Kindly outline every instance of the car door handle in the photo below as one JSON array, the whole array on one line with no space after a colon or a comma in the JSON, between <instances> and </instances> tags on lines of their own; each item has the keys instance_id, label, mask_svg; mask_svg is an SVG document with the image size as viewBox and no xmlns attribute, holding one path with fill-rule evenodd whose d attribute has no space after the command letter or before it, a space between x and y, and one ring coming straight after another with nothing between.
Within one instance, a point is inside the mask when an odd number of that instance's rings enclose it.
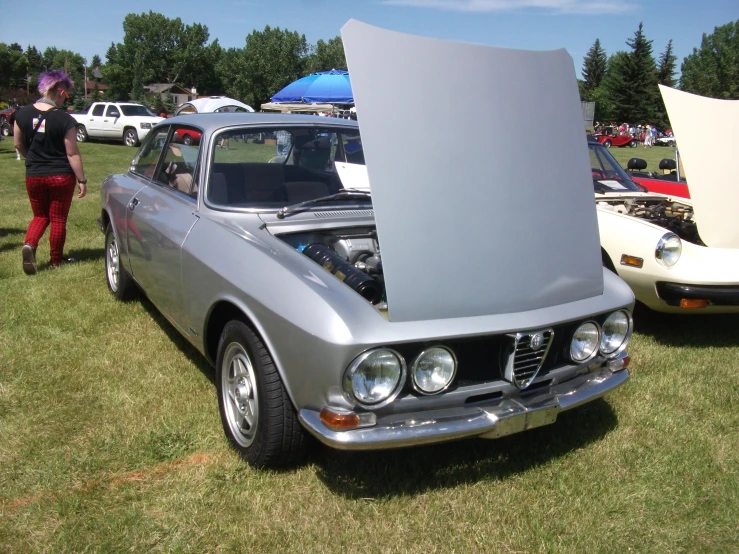
<instances>
[{"instance_id":1,"label":"car door handle","mask_svg":"<svg viewBox=\"0 0 739 554\"><path fill-rule=\"evenodd\" d=\"M138 204L139 204L139 200L135 197L128 203L128 209L132 211L133 211Z\"/></svg>"}]
</instances>

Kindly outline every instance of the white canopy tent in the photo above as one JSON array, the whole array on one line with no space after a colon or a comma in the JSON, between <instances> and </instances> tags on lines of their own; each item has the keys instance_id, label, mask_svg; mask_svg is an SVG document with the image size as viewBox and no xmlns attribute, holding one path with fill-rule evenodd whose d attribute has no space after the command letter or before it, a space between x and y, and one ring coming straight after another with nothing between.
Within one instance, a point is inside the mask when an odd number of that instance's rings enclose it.
<instances>
[{"instance_id":1,"label":"white canopy tent","mask_svg":"<svg viewBox=\"0 0 739 554\"><path fill-rule=\"evenodd\" d=\"M205 98L200 98L184 103L176 109L174 115L193 113L232 112L255 112L253 108L237 100L223 96L212 96Z\"/></svg>"}]
</instances>

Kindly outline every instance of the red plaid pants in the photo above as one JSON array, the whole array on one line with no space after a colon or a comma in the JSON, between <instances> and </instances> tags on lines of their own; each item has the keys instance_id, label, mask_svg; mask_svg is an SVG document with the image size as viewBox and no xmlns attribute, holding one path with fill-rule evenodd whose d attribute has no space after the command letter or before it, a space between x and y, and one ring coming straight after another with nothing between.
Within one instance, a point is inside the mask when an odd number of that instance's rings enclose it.
<instances>
[{"instance_id":1,"label":"red plaid pants","mask_svg":"<svg viewBox=\"0 0 739 554\"><path fill-rule=\"evenodd\" d=\"M61 264L66 236L66 224L77 180L73 174L68 175L62 175L38 177L26 177L26 187L34 216L29 225L25 239L25 243L36 249L40 240L49 224L51 225L50 238L50 249L51 265Z\"/></svg>"}]
</instances>

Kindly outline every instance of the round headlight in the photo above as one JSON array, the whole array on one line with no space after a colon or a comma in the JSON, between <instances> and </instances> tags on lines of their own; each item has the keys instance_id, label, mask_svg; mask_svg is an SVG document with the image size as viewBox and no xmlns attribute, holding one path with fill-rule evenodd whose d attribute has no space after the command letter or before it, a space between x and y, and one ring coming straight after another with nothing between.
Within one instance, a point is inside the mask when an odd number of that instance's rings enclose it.
<instances>
[{"instance_id":1,"label":"round headlight","mask_svg":"<svg viewBox=\"0 0 739 554\"><path fill-rule=\"evenodd\" d=\"M665 233L660 239L655 251L655 258L667 267L672 267L680 258L682 247L681 240L675 233Z\"/></svg>"},{"instance_id":2,"label":"round headlight","mask_svg":"<svg viewBox=\"0 0 739 554\"><path fill-rule=\"evenodd\" d=\"M600 334L598 326L593 322L586 322L579 326L574 333L570 349L570 355L573 361L580 362L586 361L595 355L600 341Z\"/></svg>"},{"instance_id":3,"label":"round headlight","mask_svg":"<svg viewBox=\"0 0 739 554\"><path fill-rule=\"evenodd\" d=\"M387 349L375 349L364 353L357 357L347 369L344 379L344 388L349 393L361 404L377 407L392 400L400 390L405 372L405 365L401 356L393 350Z\"/></svg>"},{"instance_id":4,"label":"round headlight","mask_svg":"<svg viewBox=\"0 0 739 554\"><path fill-rule=\"evenodd\" d=\"M630 329L630 317L625 311L616 311L610 315L604 322L602 326L602 334L600 344L600 349L601 353L607 356L611 356L617 353L628 341Z\"/></svg>"},{"instance_id":5,"label":"round headlight","mask_svg":"<svg viewBox=\"0 0 739 554\"><path fill-rule=\"evenodd\" d=\"M434 394L443 391L449 386L453 379L456 372L456 360L452 352L446 348L442 347L432 347L422 352L416 359L412 367L412 379L414 388L419 392L423 394Z\"/></svg>"}]
</instances>

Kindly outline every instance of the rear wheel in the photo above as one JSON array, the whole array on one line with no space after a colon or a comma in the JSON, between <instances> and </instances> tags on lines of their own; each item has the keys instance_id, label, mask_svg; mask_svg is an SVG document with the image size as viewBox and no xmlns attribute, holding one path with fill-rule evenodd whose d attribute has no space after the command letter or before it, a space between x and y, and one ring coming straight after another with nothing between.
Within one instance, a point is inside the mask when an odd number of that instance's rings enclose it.
<instances>
[{"instance_id":1,"label":"rear wheel","mask_svg":"<svg viewBox=\"0 0 739 554\"><path fill-rule=\"evenodd\" d=\"M87 142L89 139L89 137L85 127L83 125L79 125L77 128L77 141L80 142Z\"/></svg>"},{"instance_id":2,"label":"rear wheel","mask_svg":"<svg viewBox=\"0 0 739 554\"><path fill-rule=\"evenodd\" d=\"M11 135L12 133L11 125L6 121L1 124L0 125L0 133L1 133L3 137L7 137Z\"/></svg>"},{"instance_id":3,"label":"rear wheel","mask_svg":"<svg viewBox=\"0 0 739 554\"><path fill-rule=\"evenodd\" d=\"M134 147L139 145L137 132L133 129L129 128L124 131L123 139L124 145Z\"/></svg>"},{"instance_id":4,"label":"rear wheel","mask_svg":"<svg viewBox=\"0 0 739 554\"><path fill-rule=\"evenodd\" d=\"M609 140L605 140L603 144L606 148L610 148L612 146L612 142Z\"/></svg>"},{"instance_id":5,"label":"rear wheel","mask_svg":"<svg viewBox=\"0 0 739 554\"><path fill-rule=\"evenodd\" d=\"M305 448L305 435L270 354L257 334L243 322L235 320L226 324L220 337L216 365L216 383L220 416L225 433L231 443L246 462L257 467L279 467L294 464L302 458Z\"/></svg>"},{"instance_id":6,"label":"rear wheel","mask_svg":"<svg viewBox=\"0 0 739 554\"><path fill-rule=\"evenodd\" d=\"M131 297L135 291L135 285L130 275L122 266L117 240L111 224L109 223L106 229L106 248L105 265L107 285L114 297L118 300L124 300Z\"/></svg>"},{"instance_id":7,"label":"rear wheel","mask_svg":"<svg viewBox=\"0 0 739 554\"><path fill-rule=\"evenodd\" d=\"M638 145L637 141L633 140L629 143L629 146L632 148L636 148Z\"/></svg>"},{"instance_id":8,"label":"rear wheel","mask_svg":"<svg viewBox=\"0 0 739 554\"><path fill-rule=\"evenodd\" d=\"M183 136L183 143L186 145L191 145L193 142L193 140L191 136L187 134Z\"/></svg>"}]
</instances>

